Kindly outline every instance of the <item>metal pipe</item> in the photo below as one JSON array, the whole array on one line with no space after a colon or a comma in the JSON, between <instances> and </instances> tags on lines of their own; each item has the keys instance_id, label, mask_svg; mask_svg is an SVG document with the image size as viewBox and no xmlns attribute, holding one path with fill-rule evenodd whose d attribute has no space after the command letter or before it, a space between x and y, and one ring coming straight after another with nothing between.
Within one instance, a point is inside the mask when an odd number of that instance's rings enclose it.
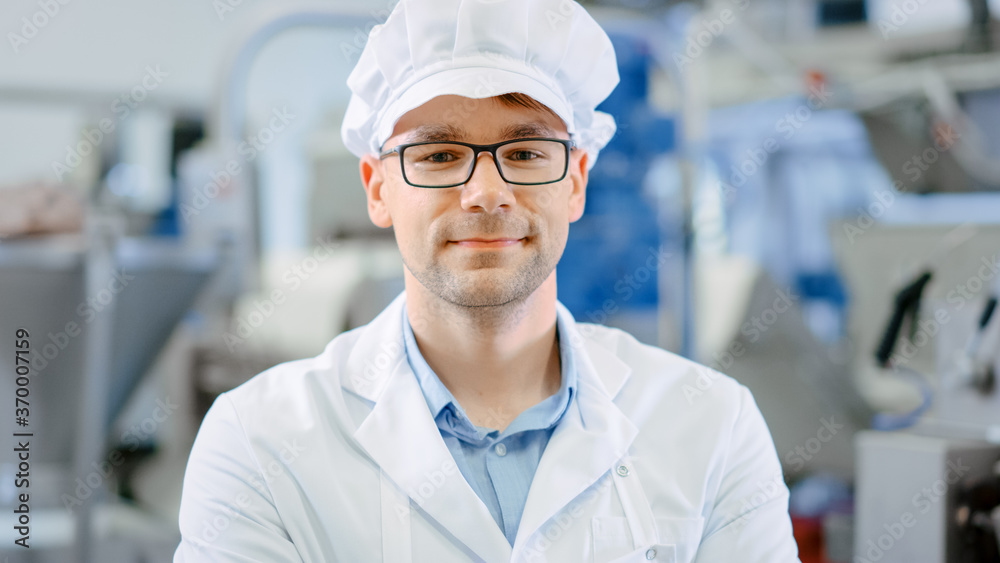
<instances>
[{"instance_id":1,"label":"metal pipe","mask_svg":"<svg viewBox=\"0 0 1000 563\"><path fill-rule=\"evenodd\" d=\"M246 112L246 87L253 61L267 43L282 32L298 27L312 27L354 29L366 34L376 24L382 23L376 14L366 14L342 10L328 5L293 5L289 6L268 6L257 13L241 34L241 39L235 43L239 45L226 60L213 121L210 125L210 135L218 140L238 142L244 131Z\"/></svg>"},{"instance_id":2,"label":"metal pipe","mask_svg":"<svg viewBox=\"0 0 1000 563\"><path fill-rule=\"evenodd\" d=\"M247 96L246 90L253 62L266 44L282 32L295 28L312 27L339 29L355 29L355 38L360 34L365 41L372 28L383 21L378 13L361 14L323 5L300 5L286 6L268 5L254 14L238 36L235 47L225 59L214 107L207 124L209 138L215 141L222 154L233 154L242 139L246 125ZM248 220L241 224L235 238L243 241L240 248L233 249L232 258L234 262L225 268L234 268L243 279L252 279L254 269L248 265L257 261L261 249L259 212L261 199L260 188L253 167L249 167L242 183L249 188L237 197L241 199L242 216ZM350 47L360 49L364 45L355 40Z\"/></svg>"},{"instance_id":3,"label":"metal pipe","mask_svg":"<svg viewBox=\"0 0 1000 563\"><path fill-rule=\"evenodd\" d=\"M86 329L82 394L78 406L78 422L73 460L74 473L81 478L91 472L92 464L104 457L108 429L105 423L111 367L111 351L116 304L113 295L111 301L103 308ZM116 267L116 245L125 228L121 219L96 213L89 217L87 226L88 246L84 268L85 296L94 297L109 287ZM79 563L88 563L96 559L93 552L94 540L93 512L103 493L103 487L99 486L75 511L75 560Z\"/></svg>"}]
</instances>

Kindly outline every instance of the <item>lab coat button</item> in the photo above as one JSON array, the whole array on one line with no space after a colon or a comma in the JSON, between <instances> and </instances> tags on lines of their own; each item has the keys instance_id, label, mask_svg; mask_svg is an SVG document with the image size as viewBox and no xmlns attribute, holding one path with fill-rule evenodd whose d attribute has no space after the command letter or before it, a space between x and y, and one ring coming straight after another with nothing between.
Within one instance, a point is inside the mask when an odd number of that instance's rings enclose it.
<instances>
[{"instance_id":1,"label":"lab coat button","mask_svg":"<svg viewBox=\"0 0 1000 563\"><path fill-rule=\"evenodd\" d=\"M656 555L656 550L652 548L651 548L646 551L645 556L647 560L651 560L655 559Z\"/></svg>"},{"instance_id":2,"label":"lab coat button","mask_svg":"<svg viewBox=\"0 0 1000 563\"><path fill-rule=\"evenodd\" d=\"M629 473L629 469L624 465L619 465L616 471L619 475L623 477L627 476Z\"/></svg>"},{"instance_id":3,"label":"lab coat button","mask_svg":"<svg viewBox=\"0 0 1000 563\"><path fill-rule=\"evenodd\" d=\"M497 455L502 457L506 455L507 451L506 445L502 443L498 443L495 447L495 451Z\"/></svg>"}]
</instances>

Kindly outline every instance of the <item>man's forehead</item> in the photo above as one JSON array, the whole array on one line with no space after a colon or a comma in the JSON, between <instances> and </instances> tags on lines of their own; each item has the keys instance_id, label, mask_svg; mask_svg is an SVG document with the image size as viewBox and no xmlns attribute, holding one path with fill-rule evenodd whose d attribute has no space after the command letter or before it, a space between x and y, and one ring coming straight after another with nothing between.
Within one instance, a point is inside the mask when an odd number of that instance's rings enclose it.
<instances>
[{"instance_id":1,"label":"man's forehead","mask_svg":"<svg viewBox=\"0 0 1000 563\"><path fill-rule=\"evenodd\" d=\"M448 123L430 123L420 125L405 132L406 142L462 141L470 142L474 136L464 126ZM525 121L507 124L494 133L498 140L503 140L532 137L557 137L558 131L544 122Z\"/></svg>"}]
</instances>

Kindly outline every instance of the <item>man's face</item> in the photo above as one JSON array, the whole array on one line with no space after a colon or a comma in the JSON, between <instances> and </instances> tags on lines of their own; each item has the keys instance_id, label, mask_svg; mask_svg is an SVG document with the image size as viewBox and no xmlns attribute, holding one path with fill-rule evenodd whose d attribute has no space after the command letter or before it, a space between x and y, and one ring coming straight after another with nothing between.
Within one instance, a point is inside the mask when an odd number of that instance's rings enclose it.
<instances>
[{"instance_id":1,"label":"man's face","mask_svg":"<svg viewBox=\"0 0 1000 563\"><path fill-rule=\"evenodd\" d=\"M466 307L498 306L525 299L552 275L566 245L569 225L583 214L587 176L586 153L575 149L570 154L568 172L563 180L551 184L528 186L507 184L501 177L489 153L479 155L473 175L466 184L449 188L417 188L404 182L397 153L380 160L376 154L362 158L361 173L367 195L369 216L380 227L393 226L405 267L428 291L451 303ZM538 137L569 139L563 121L547 112L519 107L508 107L493 99L472 99L450 95L438 97L402 116L382 150L406 143L448 140L488 145L515 138Z\"/></svg>"}]
</instances>

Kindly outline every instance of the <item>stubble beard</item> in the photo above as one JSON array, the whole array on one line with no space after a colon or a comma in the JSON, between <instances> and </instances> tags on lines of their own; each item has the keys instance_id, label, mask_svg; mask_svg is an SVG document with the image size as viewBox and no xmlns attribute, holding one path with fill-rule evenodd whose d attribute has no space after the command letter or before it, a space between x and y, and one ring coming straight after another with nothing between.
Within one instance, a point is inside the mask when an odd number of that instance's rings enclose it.
<instances>
[{"instance_id":1,"label":"stubble beard","mask_svg":"<svg viewBox=\"0 0 1000 563\"><path fill-rule=\"evenodd\" d=\"M440 256L432 253L425 262L426 266L416 268L404 257L404 264L417 281L432 294L439 297L441 308L451 311L438 311L454 319L453 312L483 328L507 325L518 322L526 313L526 304L531 296L554 271L560 253L538 242L548 240L547 233L539 232L533 224L527 239L519 244L529 245L527 249L513 250L520 253L533 252L526 262L511 259L503 254L509 250L481 251L464 260L461 270L450 266ZM478 232L487 236L492 233L501 233L501 229L486 229ZM449 248L440 252L444 253L463 251ZM434 240L449 240L444 237Z\"/></svg>"}]
</instances>

